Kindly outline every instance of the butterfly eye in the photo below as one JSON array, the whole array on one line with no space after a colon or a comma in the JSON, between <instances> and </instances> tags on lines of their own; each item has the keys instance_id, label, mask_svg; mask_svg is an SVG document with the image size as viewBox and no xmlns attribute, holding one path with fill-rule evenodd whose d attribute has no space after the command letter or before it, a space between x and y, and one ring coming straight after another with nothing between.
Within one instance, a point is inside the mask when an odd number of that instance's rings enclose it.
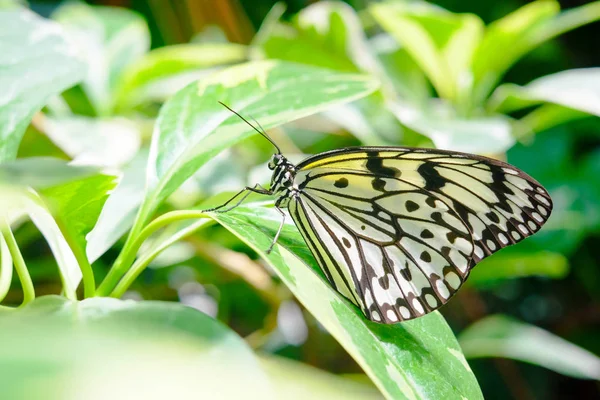
<instances>
[{"instance_id":1,"label":"butterfly eye","mask_svg":"<svg viewBox=\"0 0 600 400\"><path fill-rule=\"evenodd\" d=\"M268 164L268 168L271 170L274 170L276 167L278 163L277 155L273 155L270 160Z\"/></svg>"}]
</instances>

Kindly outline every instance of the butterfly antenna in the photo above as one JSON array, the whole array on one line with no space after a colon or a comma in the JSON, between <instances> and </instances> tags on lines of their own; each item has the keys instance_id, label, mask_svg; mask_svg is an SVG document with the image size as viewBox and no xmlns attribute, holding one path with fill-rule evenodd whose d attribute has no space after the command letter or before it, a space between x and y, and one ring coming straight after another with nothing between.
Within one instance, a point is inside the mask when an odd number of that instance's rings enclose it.
<instances>
[{"instance_id":1,"label":"butterfly antenna","mask_svg":"<svg viewBox=\"0 0 600 400\"><path fill-rule=\"evenodd\" d=\"M262 127L257 121L252 118L255 123L261 128L259 129L253 125L241 115L237 112L222 102L220 100L219 103L230 111L241 119L247 124L264 137L277 149L277 153L281 155L281 151L277 144L270 138Z\"/></svg>"}]
</instances>

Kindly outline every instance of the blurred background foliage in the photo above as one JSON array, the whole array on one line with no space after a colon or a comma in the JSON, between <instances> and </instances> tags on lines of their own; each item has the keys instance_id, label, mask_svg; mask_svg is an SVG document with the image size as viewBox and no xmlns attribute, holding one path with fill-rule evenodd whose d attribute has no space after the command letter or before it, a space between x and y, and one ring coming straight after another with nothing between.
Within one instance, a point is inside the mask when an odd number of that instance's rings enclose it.
<instances>
[{"instance_id":1,"label":"blurred background foliage","mask_svg":"<svg viewBox=\"0 0 600 400\"><path fill-rule=\"evenodd\" d=\"M161 104L186 84L223 67L255 59L281 59L338 70L373 74L383 82L382 89L362 100L274 129L271 134L291 158L350 145L379 144L450 148L504 158L540 181L550 192L556 205L552 218L539 234L482 262L474 271L467 285L441 312L456 333L486 398L600 398L600 333L600 133L600 53L596 50L600 35L600 4L581 0L531 2L511 0L443 0L414 5L357 0L344 3L292 0L276 3L270 0L108 0L88 2L93 5L124 7L136 13L77 5L59 7L58 1L29 1L31 10L62 23L84 43L91 71L83 82L51 101L27 130L18 157L51 156L124 169L133 204L126 204L121 216L128 222L135 207L135 194L143 191L143 167L154 121ZM217 225L167 249L145 270L124 298L178 301L212 315L240 334L254 349L285 357L364 382L360 367L318 322L296 302L290 292L241 241ZM254 138L216 157L168 199L160 211L195 206L210 197L270 178L265 163L273 149L262 138ZM61 293L50 250L32 224L25 224L15 231L39 295ZM499 39L478 53L469 67L470 55L487 25L526 5L525 12L505 25L493 25ZM95 273L101 277L118 254L122 240L105 253L106 248L93 249ZM18 283L13 284L4 303L17 305L22 296ZM461 67L481 72L471 81L464 79ZM441 56L451 67L444 71L435 67ZM463 34L460 45L452 45L450 38L457 32ZM558 6L572 13L558 21ZM570 75L550 75L578 68ZM554 79L531 82L547 74ZM119 232L121 236L129 227L126 222Z\"/></svg>"}]
</instances>

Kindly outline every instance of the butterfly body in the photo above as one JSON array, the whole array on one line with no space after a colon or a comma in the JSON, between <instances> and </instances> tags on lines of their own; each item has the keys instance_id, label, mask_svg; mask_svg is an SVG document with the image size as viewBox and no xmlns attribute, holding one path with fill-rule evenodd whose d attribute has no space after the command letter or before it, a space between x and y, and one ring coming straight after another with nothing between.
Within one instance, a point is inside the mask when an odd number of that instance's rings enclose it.
<instances>
[{"instance_id":1,"label":"butterfly body","mask_svg":"<svg viewBox=\"0 0 600 400\"><path fill-rule=\"evenodd\" d=\"M460 287L475 264L487 256L536 232L550 215L552 205L549 195L535 180L511 165L485 157L441 150L392 147L357 147L330 151L310 157L296 166L280 154L275 154L268 165L273 172L269 193L278 196L276 207L286 207L329 282L335 289L359 307L368 319L381 323L393 323L418 317L441 307Z\"/></svg>"}]
</instances>

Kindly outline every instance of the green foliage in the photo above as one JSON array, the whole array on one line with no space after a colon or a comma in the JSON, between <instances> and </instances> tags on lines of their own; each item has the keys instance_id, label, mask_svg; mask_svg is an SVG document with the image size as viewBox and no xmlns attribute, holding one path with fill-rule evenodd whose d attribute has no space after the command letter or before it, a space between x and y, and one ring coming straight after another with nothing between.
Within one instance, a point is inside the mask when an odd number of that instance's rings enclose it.
<instances>
[{"instance_id":1,"label":"green foliage","mask_svg":"<svg viewBox=\"0 0 600 400\"><path fill-rule=\"evenodd\" d=\"M2 41L2 51L0 55L0 63L3 67L0 77L0 86L3 91L0 112L0 161L6 161L15 158L22 137L34 114L44 106L50 97L58 94L81 79L84 73L84 67L74 48L70 46L65 35L55 23L43 19L28 10L8 8L0 11L0 24L4 36L11 39ZM39 65L55 65L50 69L40 69Z\"/></svg>"},{"instance_id":2,"label":"green foliage","mask_svg":"<svg viewBox=\"0 0 600 400\"><path fill-rule=\"evenodd\" d=\"M465 329L457 339L439 312L409 322L387 326L366 321L359 310L329 287L294 225L288 222L272 254L265 254L281 219L269 204L254 202L220 215L199 211L223 202L246 184L268 184L266 161L274 149L257 132L218 103L223 102L250 120L255 118L291 159L349 144L429 145L508 158L550 188L556 209L550 221L537 236L485 260L474 269L465 291L490 293L528 277L542 277L547 281L566 278L580 244L600 228L599 151L575 159L572 121L598 115L598 68L577 68L539 77L524 86L502 81L505 75L525 54L564 32L600 19L600 1L562 12L556 1L535 1L486 26L476 14L457 14L423 1L375 2L360 14L343 2L316 2L285 21L281 3L272 8L250 45L210 42L179 44L150 50L150 32L143 16L126 9L69 3L58 8L49 21L12 3L0 3L0 65L0 222L0 324L5 336L0 344L0 385L10 398L97 398L127 398L156 395L209 396L218 388L233 396L287 397L289 389L307 394L296 378L329 397L433 399L438 398L482 398L482 392L465 358L504 357L539 365L569 376L599 380L599 357L549 332L502 316L485 317ZM301 331L300 326L322 336L322 326L358 364L376 387L262 356L248 345L275 353L289 331ZM200 308L213 301L220 308L210 316L173 302L131 302L107 298L127 295L174 300ZM308 313L294 316L297 326L286 328L285 307L295 298ZM49 251L34 258L41 237ZM27 385L41 375L50 386ZM593 279L582 278L592 297ZM39 156L16 159L18 151ZM553 162L545 162L533 156L537 152ZM250 333L243 341L235 331ZM36 298L36 293L62 293ZM593 269L585 273L600 279Z\"/></svg>"},{"instance_id":3,"label":"green foliage","mask_svg":"<svg viewBox=\"0 0 600 400\"><path fill-rule=\"evenodd\" d=\"M439 396L453 398L465 397L471 399L482 398L478 385L449 327L438 312L402 324L390 325L377 324L366 320L360 311L332 289L326 282L318 265L307 250L301 235L291 223L287 225L275 250L268 257L265 253L279 225L278 214L273 210L239 207L230 212L212 215L218 222L243 240L264 258L291 290L295 296L327 329L353 357L387 397L397 399L421 399Z\"/></svg>"}]
</instances>

